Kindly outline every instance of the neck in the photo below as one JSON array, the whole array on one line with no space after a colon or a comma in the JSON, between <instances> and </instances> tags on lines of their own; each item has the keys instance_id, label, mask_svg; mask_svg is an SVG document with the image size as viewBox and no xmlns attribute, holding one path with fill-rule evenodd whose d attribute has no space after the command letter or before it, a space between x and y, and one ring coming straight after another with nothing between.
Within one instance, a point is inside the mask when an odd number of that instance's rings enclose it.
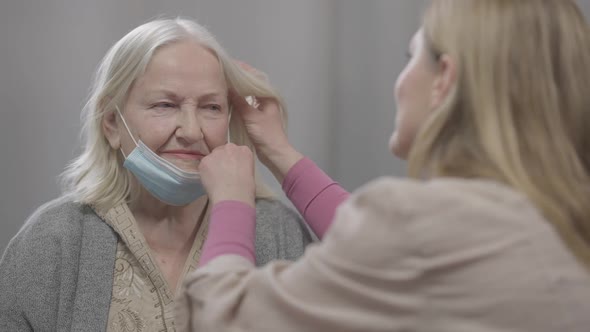
<instances>
[{"instance_id":1,"label":"neck","mask_svg":"<svg viewBox=\"0 0 590 332\"><path fill-rule=\"evenodd\" d=\"M208 199L207 196L202 196L195 201L185 206L170 206L160 201L147 192L142 191L136 203L130 205L130 209L134 216L142 233L152 248L160 248L164 250L180 250L193 241L199 226L200 218L206 207Z\"/></svg>"}]
</instances>

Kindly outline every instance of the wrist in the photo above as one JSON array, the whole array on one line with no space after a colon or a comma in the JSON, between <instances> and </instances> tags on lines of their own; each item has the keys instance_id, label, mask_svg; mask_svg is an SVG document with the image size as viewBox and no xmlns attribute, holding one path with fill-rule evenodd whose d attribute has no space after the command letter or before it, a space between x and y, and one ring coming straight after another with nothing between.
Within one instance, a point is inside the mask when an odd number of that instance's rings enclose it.
<instances>
[{"instance_id":1,"label":"wrist","mask_svg":"<svg viewBox=\"0 0 590 332\"><path fill-rule=\"evenodd\" d=\"M243 203L255 208L255 194L235 194L233 195L220 195L212 196L210 197L212 206L222 202L228 202L230 201Z\"/></svg>"},{"instance_id":2,"label":"wrist","mask_svg":"<svg viewBox=\"0 0 590 332\"><path fill-rule=\"evenodd\" d=\"M265 153L261 161L273 174L279 183L281 183L288 172L297 162L303 158L302 154L289 145L285 147L275 149L271 152Z\"/></svg>"}]
</instances>

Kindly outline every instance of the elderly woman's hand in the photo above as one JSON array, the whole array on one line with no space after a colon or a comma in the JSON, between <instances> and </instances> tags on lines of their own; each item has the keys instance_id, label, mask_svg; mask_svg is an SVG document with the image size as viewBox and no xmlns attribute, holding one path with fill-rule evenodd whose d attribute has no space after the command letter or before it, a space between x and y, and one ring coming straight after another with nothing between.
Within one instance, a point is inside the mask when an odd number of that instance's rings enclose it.
<instances>
[{"instance_id":1,"label":"elderly woman's hand","mask_svg":"<svg viewBox=\"0 0 590 332\"><path fill-rule=\"evenodd\" d=\"M226 200L233 200L243 202L255 207L255 191L254 160L253 155L249 148L244 146L240 146L230 143L215 149L201 160L199 167L202 182L213 204Z\"/></svg>"}]
</instances>

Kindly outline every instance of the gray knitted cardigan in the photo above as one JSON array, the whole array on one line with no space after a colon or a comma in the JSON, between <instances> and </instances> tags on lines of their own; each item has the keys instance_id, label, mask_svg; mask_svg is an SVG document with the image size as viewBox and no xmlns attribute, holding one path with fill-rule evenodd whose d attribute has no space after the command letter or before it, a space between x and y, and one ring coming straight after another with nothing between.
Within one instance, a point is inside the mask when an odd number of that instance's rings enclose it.
<instances>
[{"instance_id":1,"label":"gray knitted cardigan","mask_svg":"<svg viewBox=\"0 0 590 332\"><path fill-rule=\"evenodd\" d=\"M64 197L40 207L27 221L7 247L0 262L0 331L106 331L111 298L117 235L89 206L75 203ZM257 264L262 265L273 259L284 259L293 260L302 255L306 246L311 240L311 235L295 212L276 200L257 200L256 252Z\"/></svg>"}]
</instances>

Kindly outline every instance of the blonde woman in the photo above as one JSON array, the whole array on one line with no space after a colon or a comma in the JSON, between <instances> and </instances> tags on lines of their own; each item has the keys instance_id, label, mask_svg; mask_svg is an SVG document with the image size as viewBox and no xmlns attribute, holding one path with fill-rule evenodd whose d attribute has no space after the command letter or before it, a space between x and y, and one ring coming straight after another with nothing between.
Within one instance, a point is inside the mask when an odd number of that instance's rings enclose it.
<instances>
[{"instance_id":1,"label":"blonde woman","mask_svg":"<svg viewBox=\"0 0 590 332\"><path fill-rule=\"evenodd\" d=\"M422 27L411 41L409 62L396 83L397 121L390 142L391 153L408 160L411 179L379 178L347 197L347 193L290 145L281 127L279 106L264 97L256 109L235 97L257 150L282 183L282 187L322 240L295 263L273 262L258 270L249 251L254 245L248 237L235 235L252 233L253 220L213 219L200 267L187 280L179 312L179 326L190 331L470 331L579 331L588 331L590 324L590 101L590 29L573 0L434 0L426 11ZM246 149L230 145L219 148L202 160L200 168L206 188L231 188L216 195L227 212L252 205L253 195L242 201L245 187L229 186L253 171L242 162L252 154ZM223 174L213 166L224 163ZM237 173L236 180L222 175Z\"/></svg>"},{"instance_id":2,"label":"blonde woman","mask_svg":"<svg viewBox=\"0 0 590 332\"><path fill-rule=\"evenodd\" d=\"M193 21L182 19L152 21L138 27L122 38L108 51L97 72L91 96L84 110L83 153L67 167L63 177L66 191L64 197L40 208L27 222L7 247L0 264L0 331L175 331L173 300L183 277L198 265L212 207L217 202L204 191L197 170L201 159L231 139L236 145L250 145L240 116L231 116L232 108L228 101L229 91L245 96L259 94L276 99L277 95L269 85L235 65L209 32ZM274 259L294 259L301 256L311 237L295 213L273 198L270 192L252 178L249 189L255 200L251 211L257 230L251 234L257 244L253 254L260 265Z\"/></svg>"}]
</instances>

